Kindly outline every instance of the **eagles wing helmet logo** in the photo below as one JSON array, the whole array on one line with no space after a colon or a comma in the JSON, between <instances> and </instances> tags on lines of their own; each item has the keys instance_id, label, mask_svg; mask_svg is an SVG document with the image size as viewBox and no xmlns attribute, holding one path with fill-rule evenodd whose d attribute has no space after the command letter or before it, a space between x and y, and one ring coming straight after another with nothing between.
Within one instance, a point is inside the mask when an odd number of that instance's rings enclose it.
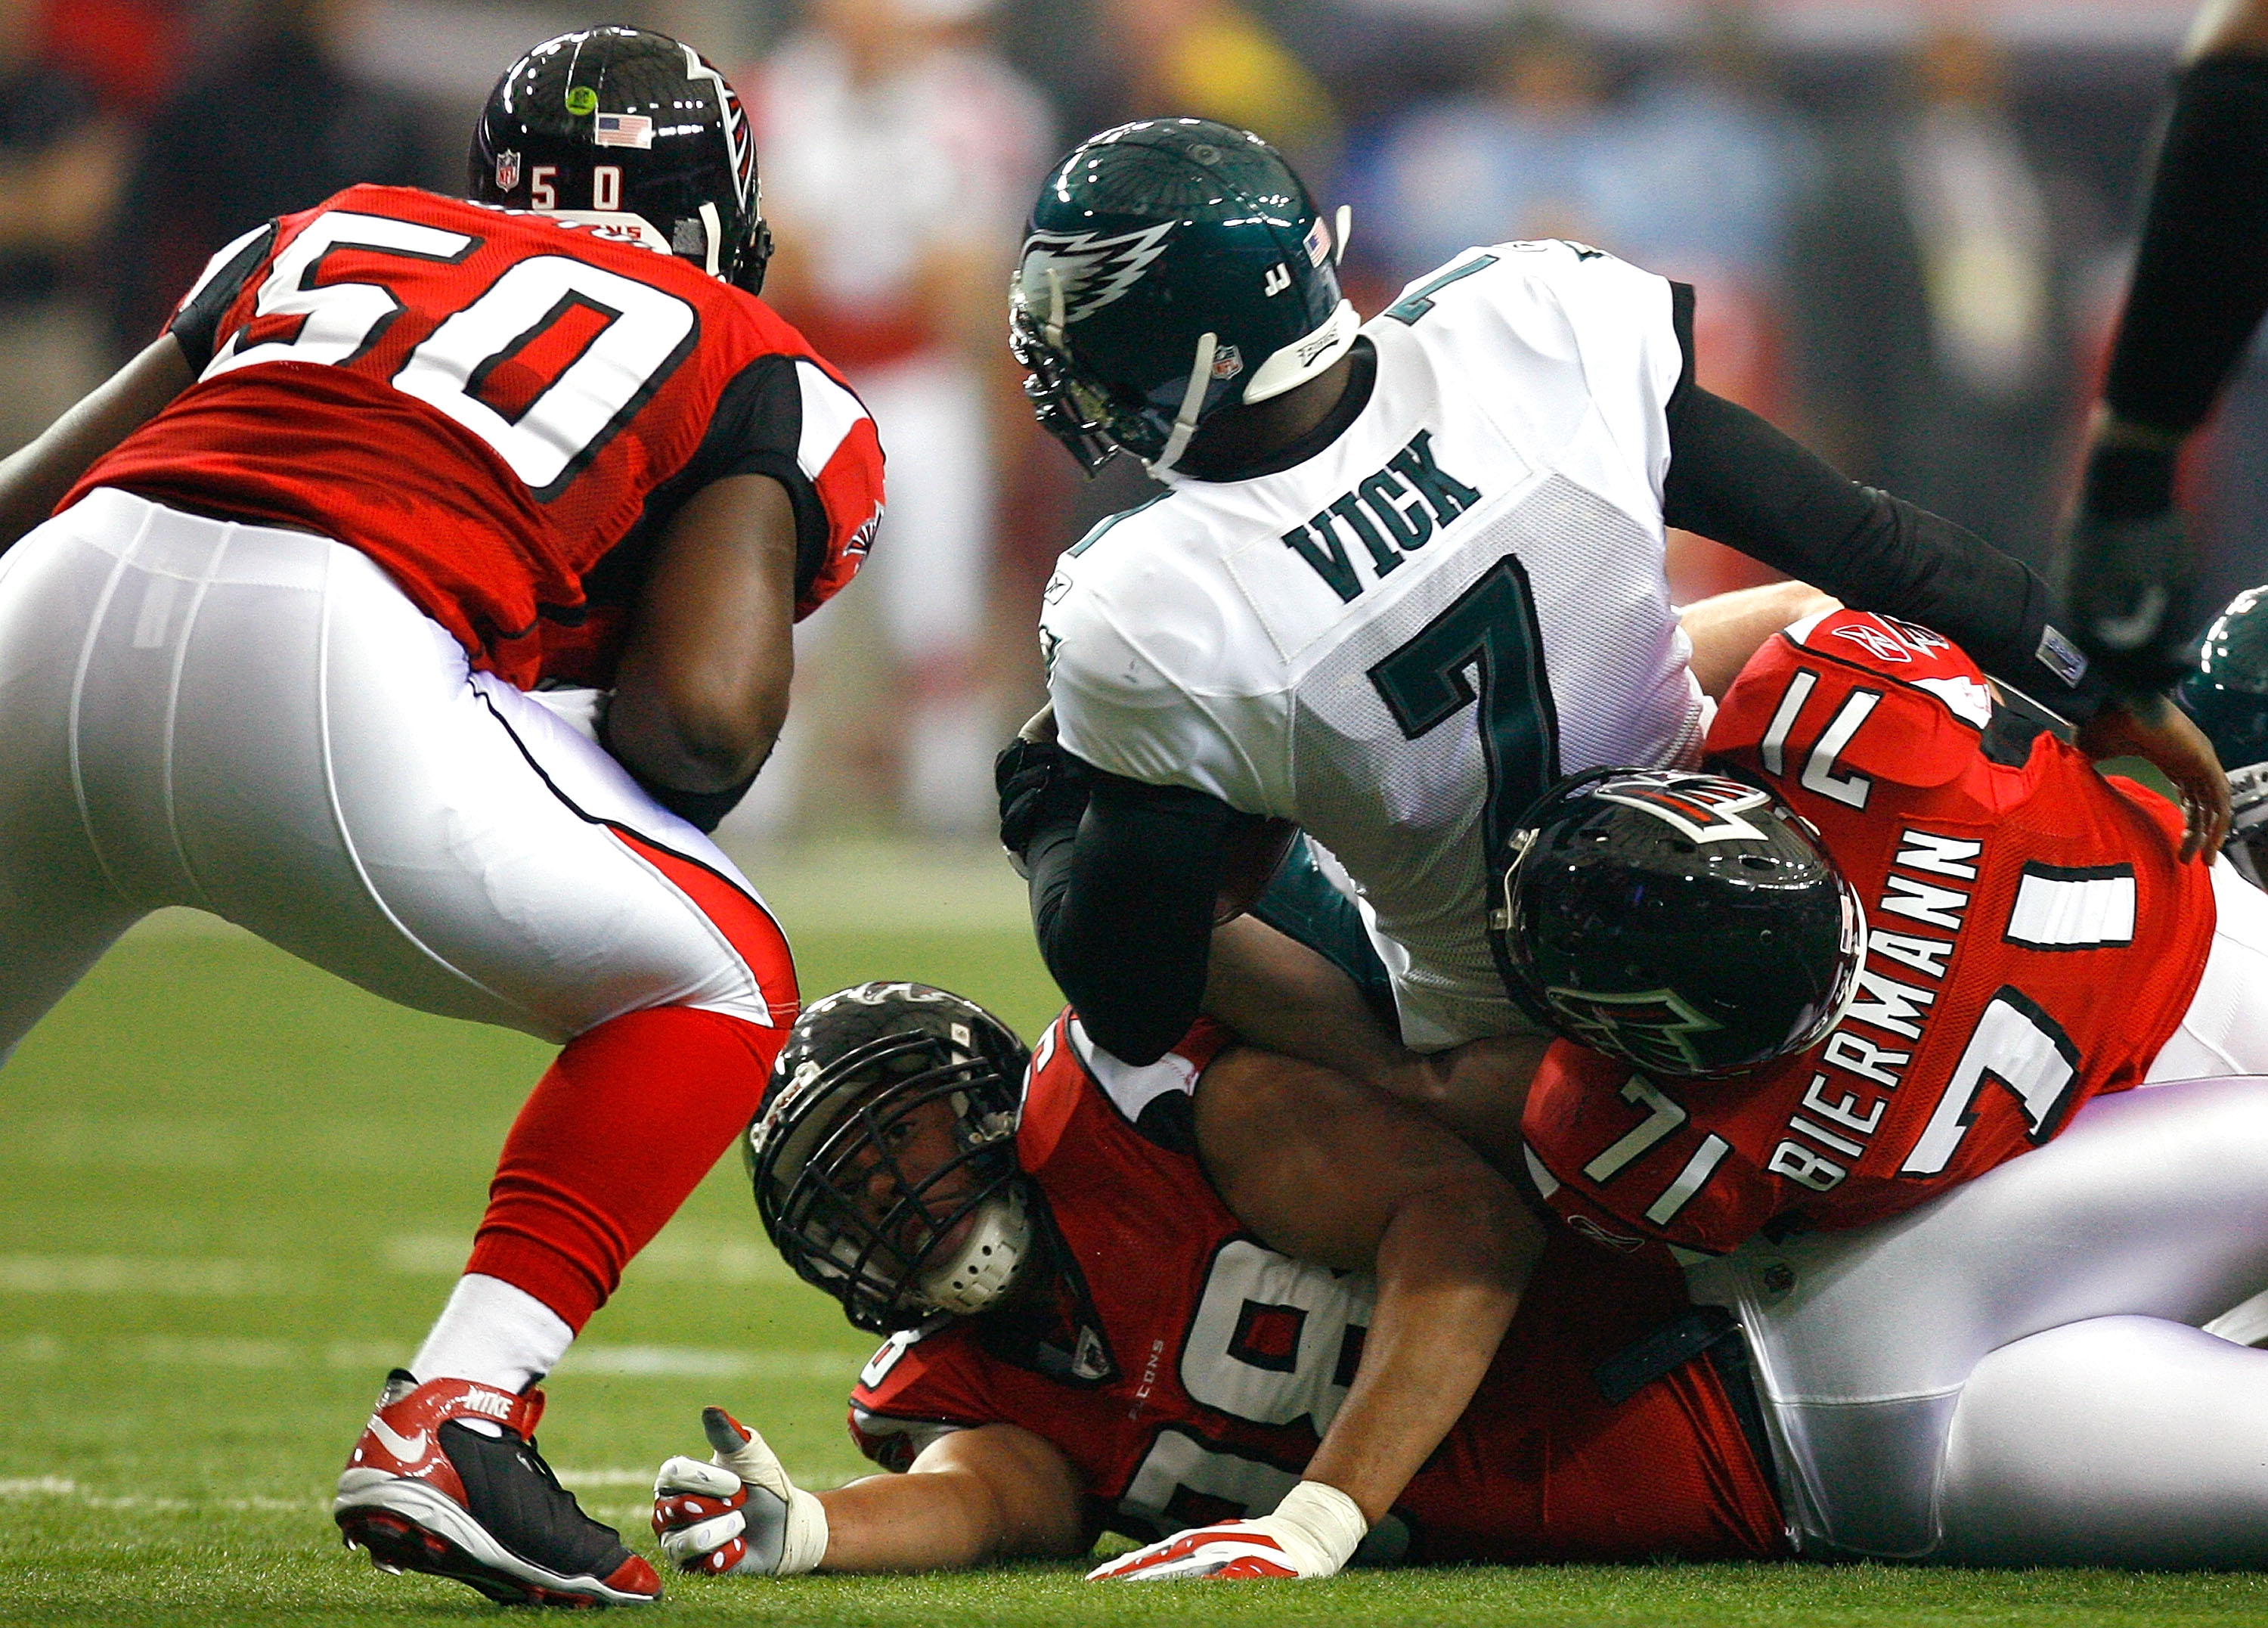
<instances>
[{"instance_id":1,"label":"eagles wing helmet logo","mask_svg":"<svg viewBox=\"0 0 2268 1628\"><path fill-rule=\"evenodd\" d=\"M1101 238L1090 232L1075 234L1035 231L1027 241L1018 279L1021 298L1027 309L1043 323L1050 320L1053 298L1049 270L1059 278L1064 306L1063 320L1067 327L1121 298L1131 289L1162 253L1179 222L1170 220L1115 237Z\"/></svg>"},{"instance_id":2,"label":"eagles wing helmet logo","mask_svg":"<svg viewBox=\"0 0 2268 1628\"><path fill-rule=\"evenodd\" d=\"M1545 991L1546 999L1577 1042L1674 1074L1690 1075L1702 1070L1703 1060L1690 1037L1724 1027L1702 1013L1676 991L1667 988L1635 993L1612 994L1555 986Z\"/></svg>"}]
</instances>

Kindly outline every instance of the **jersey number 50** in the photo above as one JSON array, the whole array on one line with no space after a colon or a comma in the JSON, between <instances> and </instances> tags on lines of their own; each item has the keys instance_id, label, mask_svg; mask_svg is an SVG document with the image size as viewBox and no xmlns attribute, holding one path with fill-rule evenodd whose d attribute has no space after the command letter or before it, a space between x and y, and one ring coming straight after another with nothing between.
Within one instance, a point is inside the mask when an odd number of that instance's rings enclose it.
<instances>
[{"instance_id":1,"label":"jersey number 50","mask_svg":"<svg viewBox=\"0 0 2268 1628\"><path fill-rule=\"evenodd\" d=\"M391 376L392 387L435 408L489 444L540 501L558 496L693 350L699 320L690 304L660 289L566 256L542 255L517 261L468 305L443 320ZM482 239L394 218L339 211L321 215L278 254L259 291L253 317L218 350L204 378L269 360L348 365L369 352L407 307L393 291L377 282L318 282L328 255L345 249L374 252L412 262L460 264L481 247ZM504 364L517 362L520 383L514 390L495 377Z\"/></svg>"}]
</instances>

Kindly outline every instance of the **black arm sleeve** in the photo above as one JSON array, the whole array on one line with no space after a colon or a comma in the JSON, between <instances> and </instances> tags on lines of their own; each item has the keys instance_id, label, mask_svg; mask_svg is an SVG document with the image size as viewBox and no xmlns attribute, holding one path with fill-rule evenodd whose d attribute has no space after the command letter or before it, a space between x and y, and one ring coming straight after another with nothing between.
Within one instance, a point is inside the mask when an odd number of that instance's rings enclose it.
<instances>
[{"instance_id":1,"label":"black arm sleeve","mask_svg":"<svg viewBox=\"0 0 2268 1628\"><path fill-rule=\"evenodd\" d=\"M1093 1040L1110 1053L1135 1065L1154 1062L1181 1039L1199 1014L1205 983L1213 910L1222 870L1225 838L1237 815L1225 802L1187 788L1152 786L1098 771L1086 811L1078 824L1062 823L1042 831L1026 851L1034 920L1043 959Z\"/></svg>"},{"instance_id":2,"label":"black arm sleeve","mask_svg":"<svg viewBox=\"0 0 2268 1628\"><path fill-rule=\"evenodd\" d=\"M635 604L660 536L682 505L708 485L732 475L755 474L774 478L789 495L798 532L797 594L805 595L826 560L829 520L814 481L801 471L796 453L801 432L802 398L794 357L770 354L749 364L722 390L701 443L683 468L652 489L637 525L593 568L584 582L586 595L594 604Z\"/></svg>"},{"instance_id":3,"label":"black arm sleeve","mask_svg":"<svg viewBox=\"0 0 2268 1628\"><path fill-rule=\"evenodd\" d=\"M234 254L223 262L217 254L200 282L184 300L167 325L195 372L201 375L212 360L218 341L218 324L254 270L266 261L277 236L277 225L272 221L266 227L243 239Z\"/></svg>"},{"instance_id":4,"label":"black arm sleeve","mask_svg":"<svg viewBox=\"0 0 2268 1628\"><path fill-rule=\"evenodd\" d=\"M1673 458L1664 488L1665 522L1715 540L1862 609L1879 611L1924 625L1953 639L1990 673L2076 722L2092 716L2107 696L2067 642L2047 624L2051 590L2036 571L1958 526L1887 493L1852 482L1754 413L1699 388L1681 386L1668 415Z\"/></svg>"},{"instance_id":5,"label":"black arm sleeve","mask_svg":"<svg viewBox=\"0 0 2268 1628\"><path fill-rule=\"evenodd\" d=\"M2260 247L2268 232L2268 62L2233 55L2203 60L2182 74L2154 177L2132 289L2109 368L2105 398L2119 417L2168 431L2186 432L2199 424L2268 306L2268 259Z\"/></svg>"}]
</instances>

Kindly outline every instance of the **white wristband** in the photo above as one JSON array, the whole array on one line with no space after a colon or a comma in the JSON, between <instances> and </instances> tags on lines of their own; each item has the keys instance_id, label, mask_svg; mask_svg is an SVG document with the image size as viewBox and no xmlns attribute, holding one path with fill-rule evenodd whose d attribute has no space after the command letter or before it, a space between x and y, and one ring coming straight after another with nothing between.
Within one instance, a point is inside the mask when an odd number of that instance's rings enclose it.
<instances>
[{"instance_id":1,"label":"white wristband","mask_svg":"<svg viewBox=\"0 0 2268 1628\"><path fill-rule=\"evenodd\" d=\"M822 1564L830 1537L824 1506L814 1493L791 1486L781 1558L777 1576L792 1576L809 1573Z\"/></svg>"},{"instance_id":2,"label":"white wristband","mask_svg":"<svg viewBox=\"0 0 2268 1628\"><path fill-rule=\"evenodd\" d=\"M1339 1488L1318 1481L1302 1480L1286 1493L1270 1517L1295 1529L1329 1558L1333 1571L1345 1565L1368 1531L1368 1523L1356 1502Z\"/></svg>"}]
</instances>

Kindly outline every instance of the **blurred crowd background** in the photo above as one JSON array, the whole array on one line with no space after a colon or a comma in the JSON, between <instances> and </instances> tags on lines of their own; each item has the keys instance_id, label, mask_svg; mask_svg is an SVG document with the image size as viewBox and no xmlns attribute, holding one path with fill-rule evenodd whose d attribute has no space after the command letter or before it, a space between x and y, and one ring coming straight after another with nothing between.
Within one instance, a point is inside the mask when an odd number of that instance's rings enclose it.
<instances>
[{"instance_id":1,"label":"blurred crowd background","mask_svg":"<svg viewBox=\"0 0 2268 1628\"><path fill-rule=\"evenodd\" d=\"M1144 497L1148 482L1128 459L1088 485L1030 424L1005 345L1005 289L1024 210L1051 160L1091 130L1144 115L1202 114L1259 131L1294 158L1325 206L1354 206L1348 291L1366 315L1469 243L1573 237L1697 286L1699 379L1778 422L1853 475L1943 512L2046 569L2123 280L2148 153L2191 1L1624 0L1551 9L1489 0L622 0L608 4L417 0L0 0L0 452L22 444L157 331L210 251L246 229L359 180L460 190L469 122L497 72L527 46L567 26L621 20L675 33L726 68L756 118L764 202L781 243L766 295L845 372L875 415L889 460L890 507L863 586L799 630L798 698L788 737L730 831L752 836L983 835L990 826L990 755L1042 696L1032 627L1051 559L1100 517ZM2268 357L2248 365L2184 478L2215 571L2209 603L2268 572ZM1672 578L1682 599L1763 578L1756 568L1697 539L1675 538Z\"/></svg>"}]
</instances>

